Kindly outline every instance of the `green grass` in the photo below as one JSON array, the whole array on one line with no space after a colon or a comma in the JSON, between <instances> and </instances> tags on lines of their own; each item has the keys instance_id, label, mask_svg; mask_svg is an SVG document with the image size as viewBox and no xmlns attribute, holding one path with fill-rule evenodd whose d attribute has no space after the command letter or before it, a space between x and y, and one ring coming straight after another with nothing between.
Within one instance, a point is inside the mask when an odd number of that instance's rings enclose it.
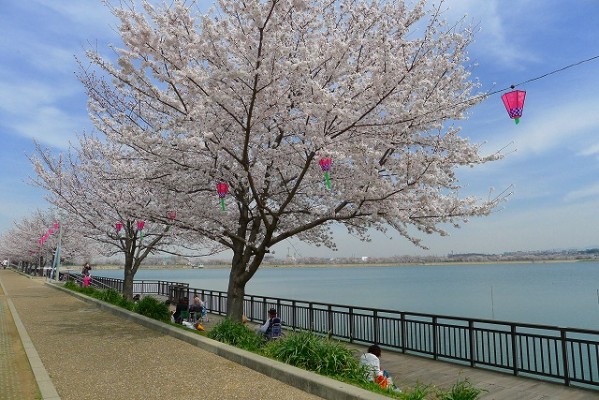
<instances>
[{"instance_id":1,"label":"green grass","mask_svg":"<svg viewBox=\"0 0 599 400\"><path fill-rule=\"evenodd\" d=\"M209 332L208 337L212 339L238 347L248 351L259 352L265 341L253 331L245 325L241 323L235 322L229 319L224 319L219 323Z\"/></svg>"}]
</instances>

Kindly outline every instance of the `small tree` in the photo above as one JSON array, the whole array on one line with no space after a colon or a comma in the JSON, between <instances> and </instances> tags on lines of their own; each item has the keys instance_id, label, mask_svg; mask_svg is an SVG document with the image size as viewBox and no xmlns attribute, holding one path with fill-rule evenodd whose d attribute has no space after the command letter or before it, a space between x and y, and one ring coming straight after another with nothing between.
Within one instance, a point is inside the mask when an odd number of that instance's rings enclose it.
<instances>
[{"instance_id":1,"label":"small tree","mask_svg":"<svg viewBox=\"0 0 599 400\"><path fill-rule=\"evenodd\" d=\"M468 80L466 48L473 38L469 30L443 24L438 9L427 11L423 0L410 9L401 1L255 0L220 0L218 10L196 16L194 3L176 0L157 9L144 0L141 7L115 9L124 46L117 49L118 61L114 64L94 50L88 53L89 59L109 80L84 67L81 79L88 89L90 115L108 142L120 145L144 168L135 183L146 188L150 182L156 201L147 208L163 205L168 195L176 192L177 209L186 211L180 225L213 242L213 250L231 249L233 253L228 290L228 312L231 319L241 320L246 283L253 277L271 247L291 237L335 249L330 229L333 224L342 224L351 233L368 241L370 229L395 231L418 246L421 240L408 230L410 226L426 233L446 234L440 224L449 223L456 226L473 216L488 215L501 199L483 200L461 196L455 169L499 159L500 155L481 156L478 146L459 136L459 130L449 122L464 118L465 111L483 98L471 96L476 84ZM226 208L220 212L215 188L218 182L227 183ZM329 190L319 163L329 157L332 161Z\"/></svg>"},{"instance_id":2,"label":"small tree","mask_svg":"<svg viewBox=\"0 0 599 400\"><path fill-rule=\"evenodd\" d=\"M12 263L18 263L38 266L42 269L48 262L52 263L54 255L59 244L59 231L55 230L42 243L41 239L56 222L60 221L63 225L63 229L60 240L63 250L60 254L61 259L69 260L78 255L84 247L90 244L78 237L71 228L71 224L65 221L56 210L36 210L30 216L14 221L13 227L0 237L0 248L3 255L10 258Z\"/></svg>"},{"instance_id":3,"label":"small tree","mask_svg":"<svg viewBox=\"0 0 599 400\"><path fill-rule=\"evenodd\" d=\"M107 154L116 152L114 148L104 144L90 136L82 136L79 143L80 147L71 149L65 162L62 156L57 158L47 149L36 146L36 154L30 158L38 176L32 180L34 184L45 189L48 193L47 200L67 214L70 220L69 228L81 237L90 239L98 243L100 253L110 256L120 253L124 254L124 282L123 295L130 300L133 296L133 280L143 260L150 254L157 252L171 253L174 242L173 236L169 234L172 227L164 209L162 220L153 217L153 223L146 223L147 214L144 210L153 202L151 190L139 185L132 185L129 177L142 172L133 164L119 165L122 174L117 176L118 169L109 161L127 163L126 158L116 160L109 158Z\"/></svg>"}]
</instances>

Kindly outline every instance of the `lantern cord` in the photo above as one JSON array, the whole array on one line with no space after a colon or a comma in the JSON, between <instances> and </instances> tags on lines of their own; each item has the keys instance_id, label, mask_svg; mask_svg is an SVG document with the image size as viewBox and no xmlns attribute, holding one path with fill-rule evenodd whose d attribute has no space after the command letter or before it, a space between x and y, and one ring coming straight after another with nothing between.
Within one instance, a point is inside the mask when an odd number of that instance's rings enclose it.
<instances>
[{"instance_id":1,"label":"lantern cord","mask_svg":"<svg viewBox=\"0 0 599 400\"><path fill-rule=\"evenodd\" d=\"M592 61L599 58L599 55L597 55L587 59L579 61L555 70L544 74L540 76L533 78L527 80L503 89L497 90L480 96L486 97L520 86L534 81L542 79L546 77L554 74L582 64L588 62Z\"/></svg>"},{"instance_id":2,"label":"lantern cord","mask_svg":"<svg viewBox=\"0 0 599 400\"><path fill-rule=\"evenodd\" d=\"M407 121L413 121L419 117L422 117L435 112L441 111L441 110L453 107L479 99L483 99L491 96L514 88L546 77L568 69L599 58L599 55L598 55L573 63L550 72L544 74L510 86L505 88L482 94L474 96L462 101L454 103L450 106L444 107L426 112L408 119Z\"/></svg>"}]
</instances>

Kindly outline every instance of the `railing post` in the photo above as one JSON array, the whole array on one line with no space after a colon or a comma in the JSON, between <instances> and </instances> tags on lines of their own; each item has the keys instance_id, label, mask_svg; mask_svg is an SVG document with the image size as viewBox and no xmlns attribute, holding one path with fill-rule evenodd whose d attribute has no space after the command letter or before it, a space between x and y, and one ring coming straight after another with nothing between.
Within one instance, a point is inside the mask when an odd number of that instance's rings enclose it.
<instances>
[{"instance_id":1,"label":"railing post","mask_svg":"<svg viewBox=\"0 0 599 400\"><path fill-rule=\"evenodd\" d=\"M511 333L511 341L512 351L513 373L516 377L518 374L518 357L517 348L518 350L517 341L517 336L516 325L512 324L510 325Z\"/></svg>"},{"instance_id":2,"label":"railing post","mask_svg":"<svg viewBox=\"0 0 599 400\"><path fill-rule=\"evenodd\" d=\"M474 358L475 349L474 332L474 324L473 320L469 320L468 323L469 344L470 360L470 367L474 367L475 363Z\"/></svg>"},{"instance_id":3,"label":"railing post","mask_svg":"<svg viewBox=\"0 0 599 400\"><path fill-rule=\"evenodd\" d=\"M433 344L433 357L436 361L438 358L438 348L437 341L438 337L437 326L437 318L435 315L432 320L432 326L433 332L432 336Z\"/></svg>"},{"instance_id":4,"label":"railing post","mask_svg":"<svg viewBox=\"0 0 599 400\"><path fill-rule=\"evenodd\" d=\"M291 322L291 326L295 331L296 327L296 302L294 299L292 302Z\"/></svg>"},{"instance_id":5,"label":"railing post","mask_svg":"<svg viewBox=\"0 0 599 400\"><path fill-rule=\"evenodd\" d=\"M333 319L332 306L329 304L327 308L327 330L329 335L332 336L333 332Z\"/></svg>"},{"instance_id":6,"label":"railing post","mask_svg":"<svg viewBox=\"0 0 599 400\"><path fill-rule=\"evenodd\" d=\"M566 330L562 328L560 330L561 344L563 356L563 358L564 381L565 385L570 386L570 381L568 361L569 359L567 349L567 339Z\"/></svg>"},{"instance_id":7,"label":"railing post","mask_svg":"<svg viewBox=\"0 0 599 400\"><path fill-rule=\"evenodd\" d=\"M374 339L374 343L378 343L379 341L379 335L378 316L378 312L376 309L373 314L373 319Z\"/></svg>"},{"instance_id":8,"label":"railing post","mask_svg":"<svg viewBox=\"0 0 599 400\"><path fill-rule=\"evenodd\" d=\"M222 313L222 304L221 306L222 300L222 292L220 291L218 291L218 312L220 316Z\"/></svg>"},{"instance_id":9,"label":"railing post","mask_svg":"<svg viewBox=\"0 0 599 400\"><path fill-rule=\"evenodd\" d=\"M314 314L313 305L310 301L309 306L309 321L310 331L314 331Z\"/></svg>"},{"instance_id":10,"label":"railing post","mask_svg":"<svg viewBox=\"0 0 599 400\"><path fill-rule=\"evenodd\" d=\"M407 335L407 326L405 318L405 313L401 311L400 315L400 319L401 339L401 345L402 353L406 353Z\"/></svg>"},{"instance_id":11,"label":"railing post","mask_svg":"<svg viewBox=\"0 0 599 400\"><path fill-rule=\"evenodd\" d=\"M354 328L354 320L353 307L350 307L349 310L349 316L348 314L349 322L349 342L352 343L354 342L354 334L353 336Z\"/></svg>"}]
</instances>

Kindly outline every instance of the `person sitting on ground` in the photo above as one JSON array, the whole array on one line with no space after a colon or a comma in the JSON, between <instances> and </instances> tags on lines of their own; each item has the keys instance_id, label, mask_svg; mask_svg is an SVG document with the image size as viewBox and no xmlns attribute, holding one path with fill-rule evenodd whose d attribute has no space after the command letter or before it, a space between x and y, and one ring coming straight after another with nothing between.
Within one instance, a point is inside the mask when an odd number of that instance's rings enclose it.
<instances>
[{"instance_id":1,"label":"person sitting on ground","mask_svg":"<svg viewBox=\"0 0 599 400\"><path fill-rule=\"evenodd\" d=\"M263 325L258 328L257 333L263 335L267 339L271 339L280 335L281 320L277 315L276 309L272 308L268 311L268 318ZM273 327L277 327L278 331L273 334Z\"/></svg>"},{"instance_id":2,"label":"person sitting on ground","mask_svg":"<svg viewBox=\"0 0 599 400\"><path fill-rule=\"evenodd\" d=\"M364 353L360 358L360 364L366 367L368 371L367 379L378 384L385 389L391 389L396 391L400 391L393 383L393 381L389 374L386 370L381 370L380 361L381 353L381 349L378 345L374 344L368 347L367 353Z\"/></svg>"},{"instance_id":3,"label":"person sitting on ground","mask_svg":"<svg viewBox=\"0 0 599 400\"><path fill-rule=\"evenodd\" d=\"M189 308L189 311L192 312L201 312L202 308L204 307L204 303L197 294L194 296L193 303Z\"/></svg>"},{"instance_id":4,"label":"person sitting on ground","mask_svg":"<svg viewBox=\"0 0 599 400\"><path fill-rule=\"evenodd\" d=\"M181 297L177 303L175 311L173 315L175 323L180 324L182 323L183 319L182 315L181 315L183 311L188 311L188 307L189 299L186 297Z\"/></svg>"}]
</instances>

